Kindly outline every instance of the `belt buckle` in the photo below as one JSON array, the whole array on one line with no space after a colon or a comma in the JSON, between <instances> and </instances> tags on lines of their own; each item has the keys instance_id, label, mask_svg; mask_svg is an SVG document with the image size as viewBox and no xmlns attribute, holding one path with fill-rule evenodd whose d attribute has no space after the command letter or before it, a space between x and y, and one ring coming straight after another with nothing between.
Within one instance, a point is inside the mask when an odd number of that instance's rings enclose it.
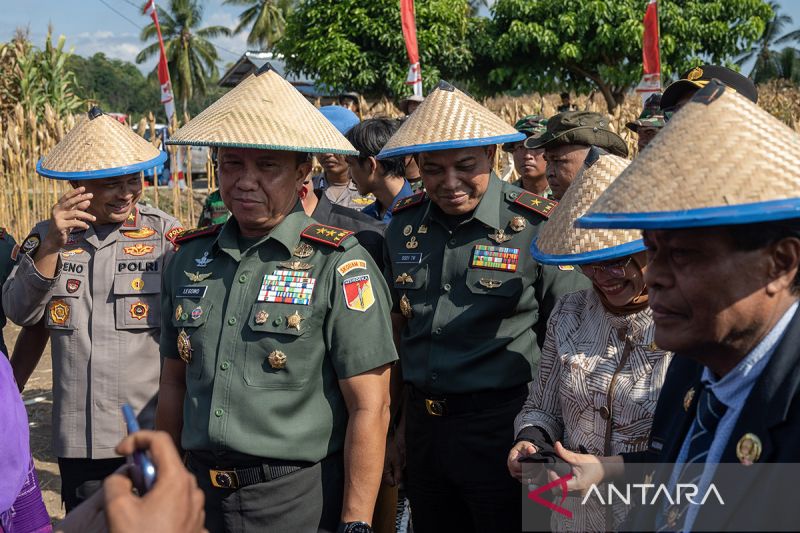
<instances>
[{"instance_id":1,"label":"belt buckle","mask_svg":"<svg viewBox=\"0 0 800 533\"><path fill-rule=\"evenodd\" d=\"M429 415L434 416L444 416L446 404L445 400L437 400L425 399L425 406L427 411Z\"/></svg>"},{"instance_id":2,"label":"belt buckle","mask_svg":"<svg viewBox=\"0 0 800 533\"><path fill-rule=\"evenodd\" d=\"M212 470L209 471L212 485L217 488L234 489L239 488L238 476L236 474L235 470Z\"/></svg>"}]
</instances>

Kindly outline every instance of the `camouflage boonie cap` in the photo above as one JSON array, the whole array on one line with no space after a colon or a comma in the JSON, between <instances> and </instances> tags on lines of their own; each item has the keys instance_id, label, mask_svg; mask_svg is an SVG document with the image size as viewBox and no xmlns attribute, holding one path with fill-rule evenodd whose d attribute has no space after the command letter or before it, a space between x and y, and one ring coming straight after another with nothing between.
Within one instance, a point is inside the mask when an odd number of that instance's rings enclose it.
<instances>
[{"instance_id":1,"label":"camouflage boonie cap","mask_svg":"<svg viewBox=\"0 0 800 533\"><path fill-rule=\"evenodd\" d=\"M545 133L548 120L541 115L526 115L521 118L514 124L514 128L518 131L526 134L527 137L532 137L536 138ZM503 150L508 152L512 150L513 143L505 143L502 147Z\"/></svg>"},{"instance_id":2,"label":"camouflage boonie cap","mask_svg":"<svg viewBox=\"0 0 800 533\"><path fill-rule=\"evenodd\" d=\"M616 133L609 129L608 118L598 113L586 111L566 111L549 118L547 124L546 130L540 137L528 137L525 141L526 148L546 148L561 145L567 145L578 144L588 146L596 146L621 157L627 157L628 151L626 142Z\"/></svg>"},{"instance_id":3,"label":"camouflage boonie cap","mask_svg":"<svg viewBox=\"0 0 800 533\"><path fill-rule=\"evenodd\" d=\"M664 114L660 107L661 105L661 93L652 94L645 102L643 109L637 120L626 123L626 127L634 132L638 132L639 127L663 128L666 123L664 118Z\"/></svg>"}]
</instances>

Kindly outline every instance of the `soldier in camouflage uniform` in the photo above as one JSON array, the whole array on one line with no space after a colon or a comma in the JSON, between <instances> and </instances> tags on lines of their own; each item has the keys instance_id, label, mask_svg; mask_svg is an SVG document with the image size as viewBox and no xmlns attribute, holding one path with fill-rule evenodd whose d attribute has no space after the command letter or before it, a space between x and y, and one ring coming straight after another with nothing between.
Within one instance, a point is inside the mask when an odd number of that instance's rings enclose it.
<instances>
[{"instance_id":1,"label":"soldier in camouflage uniform","mask_svg":"<svg viewBox=\"0 0 800 533\"><path fill-rule=\"evenodd\" d=\"M537 148L529 149L524 146L524 140L502 144L502 150L512 155L515 169L520 177L513 185L549 199L553 194L546 179L546 165L543 148ZM546 131L547 119L539 115L528 115L519 119L514 125L515 129L529 137L538 137Z\"/></svg>"},{"instance_id":2,"label":"soldier in camouflage uniform","mask_svg":"<svg viewBox=\"0 0 800 533\"><path fill-rule=\"evenodd\" d=\"M638 134L637 144L637 148L640 153L643 150L666 124L661 106L661 93L654 93L645 102L642 112L636 120L627 123L625 127Z\"/></svg>"}]
</instances>

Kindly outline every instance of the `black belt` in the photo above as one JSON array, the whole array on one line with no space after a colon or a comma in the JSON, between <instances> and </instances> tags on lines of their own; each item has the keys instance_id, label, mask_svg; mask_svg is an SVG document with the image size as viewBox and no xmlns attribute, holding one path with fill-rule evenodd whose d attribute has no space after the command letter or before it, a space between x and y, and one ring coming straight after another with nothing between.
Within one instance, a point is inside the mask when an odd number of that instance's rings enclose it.
<instances>
[{"instance_id":1,"label":"black belt","mask_svg":"<svg viewBox=\"0 0 800 533\"><path fill-rule=\"evenodd\" d=\"M259 465L240 467L212 468L195 454L187 451L187 458L202 470L208 470L212 485L217 488L236 489L247 486L270 481L287 475L312 465L313 463L301 462L295 463L284 461L265 462Z\"/></svg>"},{"instance_id":2,"label":"black belt","mask_svg":"<svg viewBox=\"0 0 800 533\"><path fill-rule=\"evenodd\" d=\"M434 416L445 416L478 411L495 406L522 396L527 396L529 386L523 384L506 389L461 394L454 394L445 396L439 395L432 395L415 387L410 387L409 397L412 403L422 404L429 415Z\"/></svg>"}]
</instances>

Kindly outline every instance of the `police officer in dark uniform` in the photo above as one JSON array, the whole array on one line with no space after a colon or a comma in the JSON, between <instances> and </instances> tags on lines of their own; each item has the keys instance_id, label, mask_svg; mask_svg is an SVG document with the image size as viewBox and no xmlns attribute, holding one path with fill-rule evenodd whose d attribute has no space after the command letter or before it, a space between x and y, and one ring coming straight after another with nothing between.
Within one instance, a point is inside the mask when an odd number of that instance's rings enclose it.
<instances>
[{"instance_id":1,"label":"police officer in dark uniform","mask_svg":"<svg viewBox=\"0 0 800 533\"><path fill-rule=\"evenodd\" d=\"M513 421L524 400L536 368L548 315L560 295L589 286L589 282L573 269L544 266L532 261L529 245L557 203L501 181L490 169L497 144L526 138L458 89L442 81L387 143L377 158L415 154L427 191L399 201L386 234L386 276L393 294L392 321L399 339L402 374L407 393L405 439L407 467L406 484L416 531L520 531L521 500L519 487L505 470L505 451L514 438Z\"/></svg>"},{"instance_id":2,"label":"police officer in dark uniform","mask_svg":"<svg viewBox=\"0 0 800 533\"><path fill-rule=\"evenodd\" d=\"M388 425L389 367L397 358L391 339L388 290L375 264L349 231L317 223L305 214L298 197L310 167L306 151L351 154L356 151L301 94L267 65L196 117L172 136L171 143L218 146L220 192L232 215L224 225L190 230L175 240L181 246L165 276L162 309L164 321L160 347L164 362L156 426L169 432L187 454L187 462L206 498L206 526L211 532L316 531L369 532L383 464L385 438Z\"/></svg>"}]
</instances>

